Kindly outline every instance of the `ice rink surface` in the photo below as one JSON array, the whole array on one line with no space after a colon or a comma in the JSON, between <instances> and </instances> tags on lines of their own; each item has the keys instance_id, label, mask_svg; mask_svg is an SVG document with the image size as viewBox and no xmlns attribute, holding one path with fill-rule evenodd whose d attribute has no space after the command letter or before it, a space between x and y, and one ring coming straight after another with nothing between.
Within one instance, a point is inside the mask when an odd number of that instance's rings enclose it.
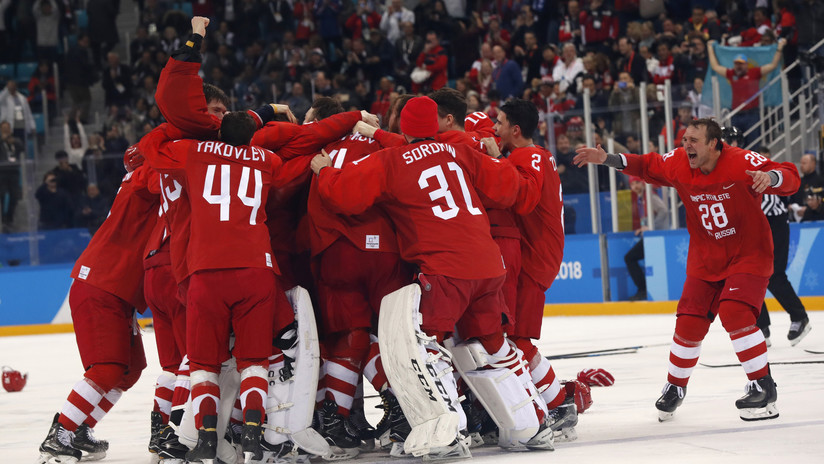
<instances>
[{"instance_id":1,"label":"ice rink surface","mask_svg":"<svg viewBox=\"0 0 824 464\"><path fill-rule=\"evenodd\" d=\"M745 392L746 376L740 366L719 368L695 367L684 403L670 422L659 423L654 404L666 379L669 346L675 321L673 315L636 315L632 316L545 317L540 352L549 355L644 345L636 353L552 361L559 378L573 378L582 368L601 367L614 374L617 383L610 387L592 387L593 407L580 416L577 441L557 444L554 452L507 453L491 446L473 450L473 462L548 463L771 463L824 463L824 364L775 364L771 369L778 386L778 419L746 423L739 418L733 402ZM0 363L30 374L24 391L10 394L0 389L0 463L36 463L38 447L46 435L54 413L60 409L74 383L82 377L82 370L73 334L0 337ZM144 339L149 366L136 386L124 395L112 411L96 428L97 437L111 441L107 463L149 463L151 459L147 450L154 381L159 373L153 333L145 332ZM790 318L784 313L773 313L772 344L769 354L771 362L824 360L824 355L807 354L803 349L824 350L824 312L814 311L809 313L813 331L797 347L791 347L786 339ZM714 323L704 343L700 363L723 364L736 362L732 346L719 321ZM357 462L390 462L388 455L372 452L357 458ZM381 411L372 408L377 399L367 399L367 417L375 424Z\"/></svg>"}]
</instances>

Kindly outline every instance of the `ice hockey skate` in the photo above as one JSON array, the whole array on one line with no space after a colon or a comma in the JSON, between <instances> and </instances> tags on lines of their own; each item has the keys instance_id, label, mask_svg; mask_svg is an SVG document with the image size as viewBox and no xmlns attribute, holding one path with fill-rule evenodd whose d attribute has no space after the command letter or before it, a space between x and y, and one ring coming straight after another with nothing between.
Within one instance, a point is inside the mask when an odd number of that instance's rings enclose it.
<instances>
[{"instance_id":1,"label":"ice hockey skate","mask_svg":"<svg viewBox=\"0 0 824 464\"><path fill-rule=\"evenodd\" d=\"M383 449L392 448L394 443L400 443L401 450L403 443L411 430L411 427L405 417L396 396L388 389L380 393L382 400L381 404L375 406L384 410L383 416L375 428L375 436L378 441L378 446Z\"/></svg>"},{"instance_id":2,"label":"ice hockey skate","mask_svg":"<svg viewBox=\"0 0 824 464\"><path fill-rule=\"evenodd\" d=\"M81 424L77 430L72 444L74 448L81 451L83 461L93 461L105 458L109 445L108 441L102 440L98 440L94 435L92 428L85 424Z\"/></svg>"},{"instance_id":3,"label":"ice hockey skate","mask_svg":"<svg viewBox=\"0 0 824 464\"><path fill-rule=\"evenodd\" d=\"M205 464L213 464L217 454L218 437L216 429L217 425L217 416L203 416L203 425L198 431L198 438L197 443L193 449L186 453L185 457L188 462L201 462Z\"/></svg>"},{"instance_id":4,"label":"ice hockey skate","mask_svg":"<svg viewBox=\"0 0 824 464\"><path fill-rule=\"evenodd\" d=\"M810 332L811 328L808 317L800 321L792 322L787 337L790 342L791 346L795 346Z\"/></svg>"},{"instance_id":5,"label":"ice hockey skate","mask_svg":"<svg viewBox=\"0 0 824 464\"><path fill-rule=\"evenodd\" d=\"M320 433L330 445L330 453L322 457L326 460L333 461L348 459L359 455L361 442L347 418L338 412L338 406L333 400L325 400L321 412L321 428Z\"/></svg>"},{"instance_id":6,"label":"ice hockey skate","mask_svg":"<svg viewBox=\"0 0 824 464\"><path fill-rule=\"evenodd\" d=\"M734 403L739 410L739 414L742 420L749 421L763 420L776 418L780 415L776 406L777 394L776 384L769 374L759 379L753 381L749 381L746 387L746 394Z\"/></svg>"},{"instance_id":7,"label":"ice hockey skate","mask_svg":"<svg viewBox=\"0 0 824 464\"><path fill-rule=\"evenodd\" d=\"M247 411L245 415L245 422L242 429L240 440L245 462L256 461L262 460L264 451L261 444L263 434L262 429L262 416L260 411L254 410L252 411Z\"/></svg>"},{"instance_id":8,"label":"ice hockey skate","mask_svg":"<svg viewBox=\"0 0 824 464\"><path fill-rule=\"evenodd\" d=\"M159 447L159 439L161 430L164 428L164 424L162 422L161 414L156 411L152 411L150 418L151 418L150 425L150 439L148 447L149 452L153 454L157 454Z\"/></svg>"},{"instance_id":9,"label":"ice hockey skate","mask_svg":"<svg viewBox=\"0 0 824 464\"><path fill-rule=\"evenodd\" d=\"M569 442L577 439L577 434L575 427L578 422L578 416L573 398L569 397L564 403L549 412L548 420L549 425L553 432L553 437L555 442Z\"/></svg>"},{"instance_id":10,"label":"ice hockey skate","mask_svg":"<svg viewBox=\"0 0 824 464\"><path fill-rule=\"evenodd\" d=\"M375 447L375 430L368 421L365 416L365 413L362 402L358 407L353 407L350 412L349 421L357 436L361 441L360 451L372 451Z\"/></svg>"},{"instance_id":11,"label":"ice hockey skate","mask_svg":"<svg viewBox=\"0 0 824 464\"><path fill-rule=\"evenodd\" d=\"M52 425L45 440L40 446L39 450L41 454L38 460L38 464L75 464L80 460L82 453L71 445L75 434L65 429L58 421L59 413L54 416Z\"/></svg>"},{"instance_id":12,"label":"ice hockey skate","mask_svg":"<svg viewBox=\"0 0 824 464\"><path fill-rule=\"evenodd\" d=\"M686 393L686 387L678 387L667 382L662 392L662 396L656 401L655 405L659 412L659 422L664 422L672 419L675 411L682 403Z\"/></svg>"}]
</instances>

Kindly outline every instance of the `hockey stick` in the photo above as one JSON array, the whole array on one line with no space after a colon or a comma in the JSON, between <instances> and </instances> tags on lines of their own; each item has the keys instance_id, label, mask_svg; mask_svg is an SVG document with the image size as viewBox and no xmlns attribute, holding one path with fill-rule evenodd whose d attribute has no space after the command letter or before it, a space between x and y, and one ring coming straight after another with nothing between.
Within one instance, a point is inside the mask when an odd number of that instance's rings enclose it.
<instances>
[{"instance_id":1,"label":"hockey stick","mask_svg":"<svg viewBox=\"0 0 824 464\"><path fill-rule=\"evenodd\" d=\"M815 354L824 354L824 351L819 351L815 350L805 349L804 351L808 353Z\"/></svg>"},{"instance_id":2,"label":"hockey stick","mask_svg":"<svg viewBox=\"0 0 824 464\"><path fill-rule=\"evenodd\" d=\"M808 364L824 364L824 360L803 360L799 361L787 361L769 362L770 365L785 365ZM700 362L698 363L704 367L713 368L717 368L736 367L740 366L740 363L720 364L711 364Z\"/></svg>"},{"instance_id":3,"label":"hockey stick","mask_svg":"<svg viewBox=\"0 0 824 464\"><path fill-rule=\"evenodd\" d=\"M608 349L596 350L556 355L546 356L546 359L551 360L560 359L602 356L616 354L629 354L636 353L640 348L655 347L668 346L671 344L669 343L660 344L642 345Z\"/></svg>"}]
</instances>

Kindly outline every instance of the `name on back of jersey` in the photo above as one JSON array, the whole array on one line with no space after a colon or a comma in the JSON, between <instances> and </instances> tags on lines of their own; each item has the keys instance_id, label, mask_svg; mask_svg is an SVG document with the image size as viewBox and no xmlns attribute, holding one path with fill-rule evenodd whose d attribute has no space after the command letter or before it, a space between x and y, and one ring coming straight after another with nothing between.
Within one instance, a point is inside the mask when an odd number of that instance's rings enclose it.
<instances>
[{"instance_id":1,"label":"name on back of jersey","mask_svg":"<svg viewBox=\"0 0 824 464\"><path fill-rule=\"evenodd\" d=\"M236 147L222 142L209 141L205 142L199 142L197 145L197 151L205 153L209 153L228 158L233 158L237 160L266 162L266 156L263 150L253 146L249 147Z\"/></svg>"},{"instance_id":2,"label":"name on back of jersey","mask_svg":"<svg viewBox=\"0 0 824 464\"><path fill-rule=\"evenodd\" d=\"M413 162L424 158L428 156L442 152L448 152L452 157L456 157L455 149L451 145L435 142L422 144L409 151L405 152L402 156L406 162L405 164L409 164Z\"/></svg>"}]
</instances>

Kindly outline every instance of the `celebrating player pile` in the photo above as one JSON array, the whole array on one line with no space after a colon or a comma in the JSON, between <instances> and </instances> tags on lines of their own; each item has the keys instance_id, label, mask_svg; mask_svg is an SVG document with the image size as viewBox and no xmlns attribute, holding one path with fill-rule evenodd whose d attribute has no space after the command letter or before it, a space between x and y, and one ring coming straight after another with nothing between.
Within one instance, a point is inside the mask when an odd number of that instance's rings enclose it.
<instances>
[{"instance_id":1,"label":"celebrating player pile","mask_svg":"<svg viewBox=\"0 0 824 464\"><path fill-rule=\"evenodd\" d=\"M765 338L755 324L773 268L773 252L770 228L764 215L760 213L761 193L788 195L797 190L800 182L797 170L792 163L776 163L757 153L722 143L720 126L710 118L690 121L683 137L683 146L667 154L650 153L645 155L607 154L602 148L579 148L574 161L579 167L588 163L603 164L642 178L647 182L676 188L686 208L690 244L687 267L687 277L678 307L667 380L662 395L656 403L661 421L670 419L684 398L689 377L698 360L702 341L715 317L719 316L749 380L746 394L735 403L743 420L758 420L778 417L776 386L770 374Z\"/></svg>"}]
</instances>

